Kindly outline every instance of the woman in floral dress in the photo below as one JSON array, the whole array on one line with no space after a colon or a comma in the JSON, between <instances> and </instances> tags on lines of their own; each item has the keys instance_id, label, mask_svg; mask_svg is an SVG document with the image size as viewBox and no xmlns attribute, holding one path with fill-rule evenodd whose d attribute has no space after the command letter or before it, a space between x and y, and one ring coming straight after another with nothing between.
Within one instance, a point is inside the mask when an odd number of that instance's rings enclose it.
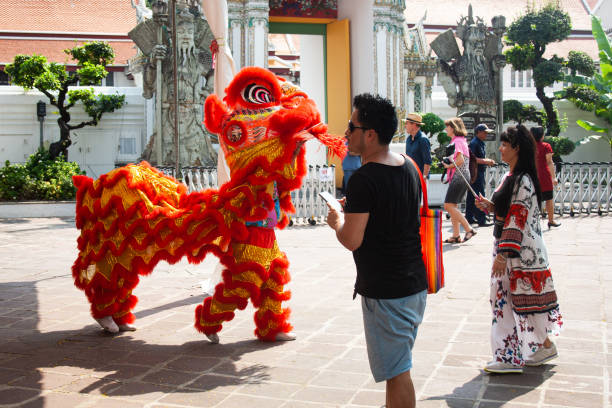
<instances>
[{"instance_id":1,"label":"woman in floral dress","mask_svg":"<svg viewBox=\"0 0 612 408\"><path fill-rule=\"evenodd\" d=\"M522 373L524 366L535 366L543 364L558 356L556 348L549 338L549 334L559 335L562 321L540 226L540 215L541 195L535 160L535 141L527 129L521 125L509 128L501 135L500 158L509 165L510 169L494 193L491 202L481 195L476 204L481 210L486 210L495 214L494 234L495 238L490 301L493 314L491 336L493 360L486 365L485 371L495 373Z\"/></svg>"}]
</instances>

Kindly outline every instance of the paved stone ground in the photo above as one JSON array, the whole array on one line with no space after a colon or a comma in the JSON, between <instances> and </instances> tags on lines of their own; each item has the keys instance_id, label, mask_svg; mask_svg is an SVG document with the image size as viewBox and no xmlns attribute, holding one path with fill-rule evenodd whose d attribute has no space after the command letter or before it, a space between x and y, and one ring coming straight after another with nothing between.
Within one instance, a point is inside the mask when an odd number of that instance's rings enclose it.
<instances>
[{"instance_id":1,"label":"paved stone ground","mask_svg":"<svg viewBox=\"0 0 612 408\"><path fill-rule=\"evenodd\" d=\"M212 345L193 329L193 309L203 298L200 282L211 274L213 263L161 265L134 291L141 298L136 310L138 331L114 336L106 334L91 320L84 294L73 286L69 269L76 255L74 219L39 219L0 220L0 405L26 407L185 407L253 408L380 407L384 402L384 385L372 382L365 350L359 301L351 301L354 267L351 255L339 246L332 231L325 225L291 227L277 235L291 262L293 298L290 302L298 341L268 344L254 340L253 308L237 312L236 318L222 330L220 345ZM492 228L483 229L467 244L445 247L446 289L428 297L426 316L415 345L413 375L420 407L488 408L499 407L610 407L612 359L608 315L612 313L612 217L588 216L562 219L563 226L545 234L566 327L557 343L561 356L551 364L526 370L523 375L488 376L480 370L489 357L489 324L488 283Z\"/></svg>"}]
</instances>

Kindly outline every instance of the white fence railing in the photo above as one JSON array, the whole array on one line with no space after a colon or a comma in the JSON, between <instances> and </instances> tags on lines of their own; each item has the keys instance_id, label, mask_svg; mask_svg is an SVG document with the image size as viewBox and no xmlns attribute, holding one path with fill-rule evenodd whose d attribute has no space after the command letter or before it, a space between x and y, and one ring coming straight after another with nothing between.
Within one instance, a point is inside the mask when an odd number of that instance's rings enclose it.
<instances>
[{"instance_id":1,"label":"white fence railing","mask_svg":"<svg viewBox=\"0 0 612 408\"><path fill-rule=\"evenodd\" d=\"M324 201L319 195L320 192L326 191L335 196L336 189L335 182L335 167L326 165L320 166L318 165L314 166L310 165L307 174L303 180L302 187L298 190L291 191L292 200L295 206L296 212L293 216L296 221L301 222L307 222L312 225L316 225L317 221L323 222L328 212L328 208Z\"/></svg>"},{"instance_id":2,"label":"white fence railing","mask_svg":"<svg viewBox=\"0 0 612 408\"><path fill-rule=\"evenodd\" d=\"M309 165L307 174L303 180L302 187L298 190L291 191L292 200L296 210L296 213L292 215L291 226L294 222L303 223L307 222L311 225L315 225L318 222L322 222L327 215L327 206L318 193L326 191L335 196L336 187L335 184L335 166L319 165L314 166ZM158 167L158 169L168 175L182 180L188 187L189 192L204 190L210 188L218 188L216 168L206 167L185 167L181 169L179 178L176 175L176 171L174 167Z\"/></svg>"},{"instance_id":3,"label":"white fence railing","mask_svg":"<svg viewBox=\"0 0 612 408\"><path fill-rule=\"evenodd\" d=\"M572 216L580 213L604 215L612 213L612 163L597 162L589 163L561 163L557 165L557 174L558 184L555 188L554 194L555 212L561 215L568 214ZM486 196L490 197L503 176L509 168L503 164L487 168L485 180L485 188Z\"/></svg>"}]
</instances>

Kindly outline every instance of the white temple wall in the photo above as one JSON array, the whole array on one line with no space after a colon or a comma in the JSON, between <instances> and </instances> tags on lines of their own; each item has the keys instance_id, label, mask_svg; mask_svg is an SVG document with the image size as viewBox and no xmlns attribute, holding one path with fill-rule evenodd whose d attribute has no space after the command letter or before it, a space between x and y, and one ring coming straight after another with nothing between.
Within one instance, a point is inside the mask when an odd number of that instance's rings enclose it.
<instances>
[{"instance_id":1,"label":"white temple wall","mask_svg":"<svg viewBox=\"0 0 612 408\"><path fill-rule=\"evenodd\" d=\"M373 0L338 0L338 20L349 19L350 23L351 65L351 84L352 96L362 93L375 91L373 70L374 64L374 47L372 27L373 27Z\"/></svg>"},{"instance_id":2,"label":"white temple wall","mask_svg":"<svg viewBox=\"0 0 612 408\"><path fill-rule=\"evenodd\" d=\"M141 87L94 87L96 92L125 94L127 104L119 110L112 113L105 113L97 127L88 126L71 132L72 145L68 149L69 159L75 162L93 178L113 169L118 162L132 162L137 160L143 150L146 137L146 124L145 103ZM43 123L43 144L47 149L51 143L59 140L60 135L55 107L49 105L47 97L37 91L24 92L22 88L17 86L1 86L0 91L0 130L0 166L8 159L13 163L24 163L39 147L40 130L36 114L36 103L40 100L47 103L47 115ZM77 124L84 120L89 120L89 116L84 112L80 104L70 110L72 118L70 124Z\"/></svg>"},{"instance_id":3,"label":"white temple wall","mask_svg":"<svg viewBox=\"0 0 612 408\"><path fill-rule=\"evenodd\" d=\"M327 122L326 116L325 81L321 79L325 78L324 53L324 37L321 35L299 35L300 47L300 86L315 102L321 113L323 121ZM306 143L306 159L308 164L313 165L322 165L327 163L326 152L326 148L317 140L311 140Z\"/></svg>"}]
</instances>

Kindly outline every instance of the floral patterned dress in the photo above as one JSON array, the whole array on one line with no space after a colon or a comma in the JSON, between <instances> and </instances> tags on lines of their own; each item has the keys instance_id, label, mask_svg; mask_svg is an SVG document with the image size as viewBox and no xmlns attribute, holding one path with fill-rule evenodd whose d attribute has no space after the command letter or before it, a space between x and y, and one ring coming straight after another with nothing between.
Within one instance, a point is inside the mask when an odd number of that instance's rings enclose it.
<instances>
[{"instance_id":1,"label":"floral patterned dress","mask_svg":"<svg viewBox=\"0 0 612 408\"><path fill-rule=\"evenodd\" d=\"M491 342L494 361L523 367L526 359L540 348L549 334L559 335L562 324L562 317L559 308L540 226L540 215L535 188L529 176L524 174L514 185L509 209L503 227L500 238L495 240L493 257L500 251L508 255L506 273L501 277L491 277L490 301L493 315L492 321Z\"/></svg>"}]
</instances>

